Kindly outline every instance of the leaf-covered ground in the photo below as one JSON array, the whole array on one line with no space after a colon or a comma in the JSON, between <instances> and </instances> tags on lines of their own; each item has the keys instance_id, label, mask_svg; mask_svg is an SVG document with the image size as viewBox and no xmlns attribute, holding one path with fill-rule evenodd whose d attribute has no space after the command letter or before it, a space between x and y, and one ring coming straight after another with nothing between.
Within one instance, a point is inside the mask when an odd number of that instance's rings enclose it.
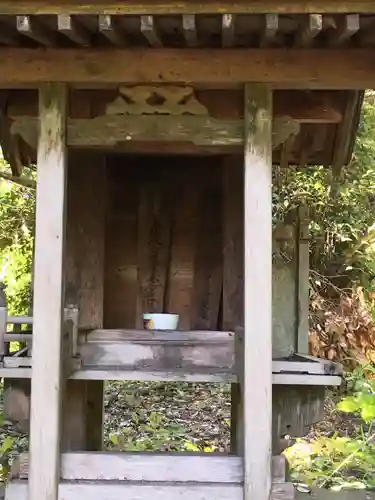
<instances>
[{"instance_id":1,"label":"leaf-covered ground","mask_svg":"<svg viewBox=\"0 0 375 500\"><path fill-rule=\"evenodd\" d=\"M106 385L105 398L105 424L104 429L105 445L110 448L119 448L125 450L156 450L154 451L201 449L223 451L228 451L230 435L230 386L217 384L156 383L112 382Z\"/></svg>"}]
</instances>

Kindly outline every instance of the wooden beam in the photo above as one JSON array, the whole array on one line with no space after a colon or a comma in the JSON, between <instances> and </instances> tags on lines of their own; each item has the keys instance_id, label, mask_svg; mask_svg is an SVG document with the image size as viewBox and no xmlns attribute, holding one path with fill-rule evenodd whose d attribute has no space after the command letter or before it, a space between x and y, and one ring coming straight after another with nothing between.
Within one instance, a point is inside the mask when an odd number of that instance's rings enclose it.
<instances>
[{"instance_id":1,"label":"wooden beam","mask_svg":"<svg viewBox=\"0 0 375 500\"><path fill-rule=\"evenodd\" d=\"M110 41L113 45L117 46L121 46L127 44L124 36L121 32L121 30L113 17L109 15L99 15L99 32Z\"/></svg>"},{"instance_id":2,"label":"wooden beam","mask_svg":"<svg viewBox=\"0 0 375 500\"><path fill-rule=\"evenodd\" d=\"M141 32L148 42L151 47L158 48L162 47L162 42L161 42L155 22L154 16L149 15L141 16Z\"/></svg>"},{"instance_id":3,"label":"wooden beam","mask_svg":"<svg viewBox=\"0 0 375 500\"><path fill-rule=\"evenodd\" d=\"M124 2L117 0L93 0L88 3L77 0L21 0L16 2L12 0L1 0L0 5L0 14L52 14L125 14L141 15L146 14L183 14L200 13L213 14L217 13L262 14L271 12L288 15L292 14L337 13L375 13L375 6L372 0L288 0L284 2L277 0L255 0L248 2L241 0L230 2L223 0L215 0L202 2L187 0L182 0L177 3L173 0L166 0L162 3L156 3L151 0L141 3L136 0L131 0Z\"/></svg>"},{"instance_id":4,"label":"wooden beam","mask_svg":"<svg viewBox=\"0 0 375 500\"><path fill-rule=\"evenodd\" d=\"M264 26L262 34L260 41L260 46L263 48L270 46L273 42L279 28L279 18L278 14L266 14L264 17Z\"/></svg>"},{"instance_id":5,"label":"wooden beam","mask_svg":"<svg viewBox=\"0 0 375 500\"><path fill-rule=\"evenodd\" d=\"M226 48L233 47L235 40L235 28L236 16L232 14L222 14L222 46Z\"/></svg>"},{"instance_id":6,"label":"wooden beam","mask_svg":"<svg viewBox=\"0 0 375 500\"><path fill-rule=\"evenodd\" d=\"M331 28L327 37L327 42L329 46L336 47L342 46L346 43L359 31L360 27L360 16L357 14L349 14L344 16L344 18L339 20L338 24L335 28Z\"/></svg>"},{"instance_id":7,"label":"wooden beam","mask_svg":"<svg viewBox=\"0 0 375 500\"><path fill-rule=\"evenodd\" d=\"M54 41L54 38L48 30L42 26L38 20L34 17L26 15L18 15L16 19L17 31L21 34L31 39L40 44L48 47L53 45Z\"/></svg>"},{"instance_id":8,"label":"wooden beam","mask_svg":"<svg viewBox=\"0 0 375 500\"><path fill-rule=\"evenodd\" d=\"M66 163L65 128L66 124L67 90L63 84L45 84L40 91L40 135L38 149L38 167L36 219L34 303L33 350L32 397L31 405L29 500L58 500L60 439L61 399L62 384L61 375L63 364L62 354L63 318L63 254L65 225Z\"/></svg>"},{"instance_id":9,"label":"wooden beam","mask_svg":"<svg viewBox=\"0 0 375 500\"><path fill-rule=\"evenodd\" d=\"M307 18L305 24L301 28L297 34L295 42L296 46L304 48L310 47L314 42L315 38L322 32L323 28L323 16L320 14L310 14Z\"/></svg>"},{"instance_id":10,"label":"wooden beam","mask_svg":"<svg viewBox=\"0 0 375 500\"><path fill-rule=\"evenodd\" d=\"M198 42L198 35L196 23L196 18L195 14L186 14L182 16L183 33L186 43L189 47L193 47L197 46Z\"/></svg>"},{"instance_id":11,"label":"wooden beam","mask_svg":"<svg viewBox=\"0 0 375 500\"><path fill-rule=\"evenodd\" d=\"M72 147L92 147L111 148L124 145L129 149L132 143L141 142L161 143L186 142L198 147L211 146L221 147L219 146L231 147L243 145L243 120L219 120L203 116L171 116L149 115L134 116L124 115L108 115L90 119L68 119L67 146ZM20 135L29 146L35 147L38 127L38 118L20 117L15 119L11 129L12 133ZM285 133L285 128L298 123L291 120L285 123L281 120L276 119L273 134L275 148L289 136L288 128Z\"/></svg>"},{"instance_id":12,"label":"wooden beam","mask_svg":"<svg viewBox=\"0 0 375 500\"><path fill-rule=\"evenodd\" d=\"M58 32L64 35L76 44L81 46L90 47L90 34L88 30L76 20L73 16L69 15L59 15L57 19L57 26Z\"/></svg>"},{"instance_id":13,"label":"wooden beam","mask_svg":"<svg viewBox=\"0 0 375 500\"><path fill-rule=\"evenodd\" d=\"M16 49L2 48L0 52L2 67L0 87L5 88L25 84L37 86L42 83L55 82L62 82L83 87L93 85L103 88L120 82L124 85L146 83L187 83L211 86L217 88L239 87L248 81L253 80L269 84L276 88L331 89L358 89L373 88L375 84L375 52L371 49L320 49L305 51L298 49L233 49L227 52L220 49L129 49L106 50L78 49ZM345 67L345 72L338 70Z\"/></svg>"},{"instance_id":14,"label":"wooden beam","mask_svg":"<svg viewBox=\"0 0 375 500\"><path fill-rule=\"evenodd\" d=\"M271 495L272 404L272 146L271 141L272 91L262 84L246 84L245 89L245 139L244 158L245 164L244 195L244 316L245 334L244 338L243 409L244 433L244 499L268 500Z\"/></svg>"}]
</instances>

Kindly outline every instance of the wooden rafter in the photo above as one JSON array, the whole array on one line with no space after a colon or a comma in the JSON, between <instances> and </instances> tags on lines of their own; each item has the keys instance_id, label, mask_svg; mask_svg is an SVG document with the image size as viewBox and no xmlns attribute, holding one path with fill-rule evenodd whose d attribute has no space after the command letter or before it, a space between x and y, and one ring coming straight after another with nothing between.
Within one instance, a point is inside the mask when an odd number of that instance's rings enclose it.
<instances>
[{"instance_id":1,"label":"wooden rafter","mask_svg":"<svg viewBox=\"0 0 375 500\"><path fill-rule=\"evenodd\" d=\"M117 20L113 18L109 15L99 15L98 24L99 28L99 32L110 41L113 45L118 46L126 45L126 39L118 25Z\"/></svg>"},{"instance_id":2,"label":"wooden rafter","mask_svg":"<svg viewBox=\"0 0 375 500\"><path fill-rule=\"evenodd\" d=\"M54 41L54 35L50 33L48 29L43 26L38 19L33 16L25 15L18 15L16 19L17 30L20 34L25 36L33 40L39 44L43 46L52 46Z\"/></svg>"},{"instance_id":3,"label":"wooden rafter","mask_svg":"<svg viewBox=\"0 0 375 500\"><path fill-rule=\"evenodd\" d=\"M130 0L124 3L117 0L92 0L88 3L78 0L1 0L0 5L0 14L89 14L162 14L219 13L239 13L250 14L275 13L286 14L343 13L375 13L375 5L373 0L289 0L285 1L277 0L254 0L250 2L239 0L233 2L218 0L199 2L195 0L182 0L177 3L173 0L166 0L157 4L151 0L141 3L136 0Z\"/></svg>"},{"instance_id":4,"label":"wooden rafter","mask_svg":"<svg viewBox=\"0 0 375 500\"><path fill-rule=\"evenodd\" d=\"M59 15L57 19L57 24L59 33L63 34L77 45L88 46L90 45L90 34L87 29L78 22L73 16L67 15Z\"/></svg>"},{"instance_id":5,"label":"wooden rafter","mask_svg":"<svg viewBox=\"0 0 375 500\"><path fill-rule=\"evenodd\" d=\"M35 86L47 82L62 82L83 87L98 86L103 88L121 82L125 84L154 83L184 83L189 82L219 88L238 87L250 80L270 84L277 88L334 89L356 89L373 88L375 81L375 54L372 49L328 50L270 49L233 49L229 51L218 49L119 49L115 50L67 49L13 49L5 48L0 50L0 56L2 67L0 86L7 88L24 84Z\"/></svg>"}]
</instances>

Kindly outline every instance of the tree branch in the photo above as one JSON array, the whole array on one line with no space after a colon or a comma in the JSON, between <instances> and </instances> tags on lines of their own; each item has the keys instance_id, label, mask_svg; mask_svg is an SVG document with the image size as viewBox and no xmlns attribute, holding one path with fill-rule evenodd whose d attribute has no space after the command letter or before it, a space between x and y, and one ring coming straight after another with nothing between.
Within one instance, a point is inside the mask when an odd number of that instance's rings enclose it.
<instances>
[{"instance_id":1,"label":"tree branch","mask_svg":"<svg viewBox=\"0 0 375 500\"><path fill-rule=\"evenodd\" d=\"M26 177L20 177L14 176L5 172L0 171L0 178L7 180L14 183L22 186L28 188L35 190L36 188L36 182L33 180Z\"/></svg>"}]
</instances>

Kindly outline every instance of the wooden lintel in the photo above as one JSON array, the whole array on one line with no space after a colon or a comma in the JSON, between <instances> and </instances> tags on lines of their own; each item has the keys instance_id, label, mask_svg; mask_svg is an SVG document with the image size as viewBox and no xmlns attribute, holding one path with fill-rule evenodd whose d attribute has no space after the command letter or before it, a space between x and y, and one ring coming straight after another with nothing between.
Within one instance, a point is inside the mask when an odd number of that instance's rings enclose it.
<instances>
[{"instance_id":1,"label":"wooden lintel","mask_svg":"<svg viewBox=\"0 0 375 500\"><path fill-rule=\"evenodd\" d=\"M263 82L277 88L324 89L358 89L373 88L375 83L375 52L371 49L312 49L308 51L297 49L234 49L230 50L214 49L135 49L99 50L77 49L20 49L0 48L0 56L2 67L0 86L6 88L22 85L37 86L44 82L60 82L83 86L97 85L104 88L114 84L167 83L177 83L213 86L217 88L239 87L249 81Z\"/></svg>"},{"instance_id":2,"label":"wooden lintel","mask_svg":"<svg viewBox=\"0 0 375 500\"><path fill-rule=\"evenodd\" d=\"M194 0L181 0L177 3L173 0L167 0L157 3L150 0L141 3L136 0L131 0L124 2L117 0L93 0L88 3L80 0L22 0L18 1L10 0L1 0L0 5L0 14L101 14L122 14L126 15L159 14L178 14L201 13L212 14L217 13L262 14L271 12L281 14L336 13L375 13L375 5L373 0L288 0L284 2L279 0L254 0L250 2L239 0L232 2L224 0L216 0L201 2Z\"/></svg>"},{"instance_id":3,"label":"wooden lintel","mask_svg":"<svg viewBox=\"0 0 375 500\"><path fill-rule=\"evenodd\" d=\"M138 116L110 115L89 119L69 119L67 131L67 146L77 148L84 147L97 148L114 147L137 142L189 142L197 146L243 146L243 120L220 120L202 116L177 116L144 115ZM38 134L38 119L30 117L20 117L14 120L11 130L13 134L20 135L30 147L35 148ZM291 136L299 132L299 122L289 119L275 119L273 133L274 147L278 146Z\"/></svg>"}]
</instances>

